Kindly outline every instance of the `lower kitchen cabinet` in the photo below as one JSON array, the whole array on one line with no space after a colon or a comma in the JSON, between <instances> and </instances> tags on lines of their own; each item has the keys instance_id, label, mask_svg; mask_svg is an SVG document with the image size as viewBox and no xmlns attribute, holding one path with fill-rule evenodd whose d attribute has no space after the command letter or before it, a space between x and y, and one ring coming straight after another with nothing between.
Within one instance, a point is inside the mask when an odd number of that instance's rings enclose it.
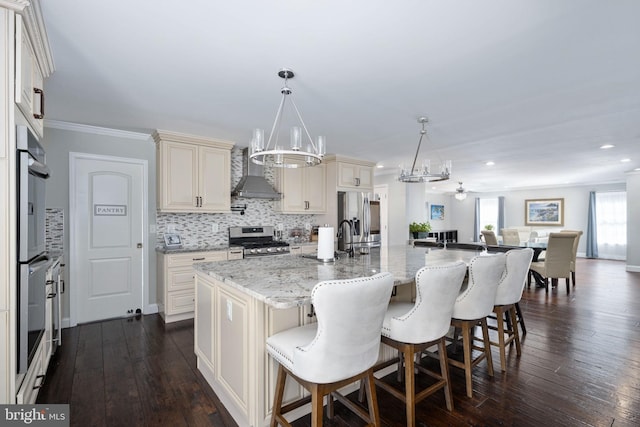
<instances>
[{"instance_id":1,"label":"lower kitchen cabinet","mask_svg":"<svg viewBox=\"0 0 640 427\"><path fill-rule=\"evenodd\" d=\"M269 425L277 375L277 364L268 354L265 347L266 338L280 331L315 321L311 315L310 306L303 306L286 309L276 309L249 295L201 272L196 272L196 313L194 325L195 347L198 368L228 411L239 425L265 426ZM287 380L284 399L285 404L308 394L296 381ZM302 416L306 410L300 407L298 416Z\"/></svg>"},{"instance_id":2,"label":"lower kitchen cabinet","mask_svg":"<svg viewBox=\"0 0 640 427\"><path fill-rule=\"evenodd\" d=\"M16 404L35 404L39 389L43 386L45 378L46 368L45 362L49 356L45 354L45 339L42 339L37 349L33 359L18 391L16 397Z\"/></svg>"},{"instance_id":3,"label":"lower kitchen cabinet","mask_svg":"<svg viewBox=\"0 0 640 427\"><path fill-rule=\"evenodd\" d=\"M158 254L157 271L158 290L157 290L159 311L166 323L193 318L195 305L194 272L193 265L197 263L217 261L224 261L228 259L228 254L226 250L219 251L193 252L174 254Z\"/></svg>"},{"instance_id":4,"label":"lower kitchen cabinet","mask_svg":"<svg viewBox=\"0 0 640 427\"><path fill-rule=\"evenodd\" d=\"M290 245L290 253L293 255L314 254L317 253L317 243L309 244L308 243L302 244L295 244L295 243Z\"/></svg>"}]
</instances>

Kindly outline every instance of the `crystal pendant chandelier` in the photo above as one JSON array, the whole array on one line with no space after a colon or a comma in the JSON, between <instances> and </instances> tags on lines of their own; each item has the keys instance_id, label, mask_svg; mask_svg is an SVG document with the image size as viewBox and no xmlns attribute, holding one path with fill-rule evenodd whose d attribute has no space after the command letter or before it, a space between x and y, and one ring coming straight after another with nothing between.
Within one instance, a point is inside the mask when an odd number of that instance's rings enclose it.
<instances>
[{"instance_id":1,"label":"crystal pendant chandelier","mask_svg":"<svg viewBox=\"0 0 640 427\"><path fill-rule=\"evenodd\" d=\"M456 192L454 196L457 200L461 201L467 198L467 194L462 186L462 182L457 182L459 183L459 187L456 190Z\"/></svg>"},{"instance_id":2,"label":"crystal pendant chandelier","mask_svg":"<svg viewBox=\"0 0 640 427\"><path fill-rule=\"evenodd\" d=\"M423 160L420 167L416 167L422 141L426 134L425 125L429 120L425 117L419 117L418 121L422 126L415 156L412 165L410 169L406 168L402 164L399 179L400 182L412 183L431 182L448 180L450 176L452 163L450 160L444 161L437 172L431 168L429 159Z\"/></svg>"},{"instance_id":3,"label":"crystal pendant chandelier","mask_svg":"<svg viewBox=\"0 0 640 427\"><path fill-rule=\"evenodd\" d=\"M281 90L282 98L267 142L265 147L263 129L254 129L249 158L256 164L287 168L294 168L315 166L320 164L326 152L325 136L318 136L315 144L308 130L292 97L290 100L301 127L295 126L290 129L290 147L284 147L278 144L282 114L288 96L293 93L287 85L287 80L294 77L294 71L284 68L277 73L284 81L284 86ZM304 150L302 148L304 138L306 137L308 141Z\"/></svg>"}]
</instances>

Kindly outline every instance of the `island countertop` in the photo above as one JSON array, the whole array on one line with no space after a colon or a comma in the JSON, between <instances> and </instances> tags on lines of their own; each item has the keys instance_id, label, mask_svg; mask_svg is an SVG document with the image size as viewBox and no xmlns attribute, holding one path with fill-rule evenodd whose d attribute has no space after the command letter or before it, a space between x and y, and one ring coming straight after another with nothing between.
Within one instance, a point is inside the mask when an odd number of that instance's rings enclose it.
<instances>
[{"instance_id":1,"label":"island countertop","mask_svg":"<svg viewBox=\"0 0 640 427\"><path fill-rule=\"evenodd\" d=\"M333 262L324 263L312 257L291 255L256 257L249 259L196 264L196 270L210 276L259 300L275 308L284 309L311 303L311 291L318 282L326 280L341 280L373 275L379 272L389 272L393 274L396 286L413 282L417 270L426 265L436 265L459 260L467 262L478 253L474 251L433 249L421 247L403 246L389 246L391 247L372 248L370 254L360 255L350 258L344 255Z\"/></svg>"}]
</instances>

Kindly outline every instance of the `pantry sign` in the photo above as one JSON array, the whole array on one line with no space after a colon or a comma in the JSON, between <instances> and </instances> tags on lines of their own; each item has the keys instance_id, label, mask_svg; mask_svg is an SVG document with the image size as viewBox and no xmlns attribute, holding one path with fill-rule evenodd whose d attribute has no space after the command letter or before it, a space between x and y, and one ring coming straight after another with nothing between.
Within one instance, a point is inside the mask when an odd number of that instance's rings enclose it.
<instances>
[{"instance_id":1,"label":"pantry sign","mask_svg":"<svg viewBox=\"0 0 640 427\"><path fill-rule=\"evenodd\" d=\"M127 216L127 205L100 205L96 204L94 207L94 216Z\"/></svg>"}]
</instances>

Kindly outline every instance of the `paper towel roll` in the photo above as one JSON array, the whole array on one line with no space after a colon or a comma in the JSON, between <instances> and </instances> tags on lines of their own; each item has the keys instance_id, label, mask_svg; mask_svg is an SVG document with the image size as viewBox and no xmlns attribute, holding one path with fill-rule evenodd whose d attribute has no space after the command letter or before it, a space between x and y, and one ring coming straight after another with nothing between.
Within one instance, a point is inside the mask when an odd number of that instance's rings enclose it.
<instances>
[{"instance_id":1,"label":"paper towel roll","mask_svg":"<svg viewBox=\"0 0 640 427\"><path fill-rule=\"evenodd\" d=\"M330 261L334 260L334 227L319 227L318 232L318 244L317 259L324 261Z\"/></svg>"}]
</instances>

